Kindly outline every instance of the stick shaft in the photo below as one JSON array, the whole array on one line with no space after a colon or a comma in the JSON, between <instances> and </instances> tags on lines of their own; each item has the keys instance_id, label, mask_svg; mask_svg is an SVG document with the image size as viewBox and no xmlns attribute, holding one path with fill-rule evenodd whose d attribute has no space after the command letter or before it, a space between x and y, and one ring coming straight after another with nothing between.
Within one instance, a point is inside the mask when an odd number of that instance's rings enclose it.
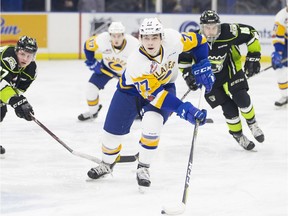
<instances>
[{"instance_id":1,"label":"stick shaft","mask_svg":"<svg viewBox=\"0 0 288 216\"><path fill-rule=\"evenodd\" d=\"M100 164L102 160L94 156L93 156L83 153L76 151L71 148L66 144L57 136L51 131L43 124L37 119L36 120L35 116L31 115L32 116L32 120L37 124L45 131L54 139L59 143L66 149L71 153L74 155L97 163ZM138 157L138 152L136 155L132 155L122 156L119 157L116 162L119 163L128 162L132 162L136 161Z\"/></svg>"},{"instance_id":2,"label":"stick shaft","mask_svg":"<svg viewBox=\"0 0 288 216\"><path fill-rule=\"evenodd\" d=\"M199 125L199 121L197 120L195 125L194 128L193 134L190 151L189 157L186 174L184 188L182 200L183 205L184 204L186 204L188 192L190 180L191 173L192 169L193 159L194 146L196 142L198 131ZM200 109L201 105L202 99L204 96L205 92L205 88L203 87L202 87L200 96L198 104L198 109Z\"/></svg>"}]
</instances>

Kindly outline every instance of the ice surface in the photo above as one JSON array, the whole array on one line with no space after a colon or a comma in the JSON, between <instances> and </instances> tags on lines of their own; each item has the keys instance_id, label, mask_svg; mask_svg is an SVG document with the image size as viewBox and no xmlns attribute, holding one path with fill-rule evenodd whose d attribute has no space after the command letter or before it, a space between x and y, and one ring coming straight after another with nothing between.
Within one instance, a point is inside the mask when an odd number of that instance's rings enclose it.
<instances>
[{"instance_id":1,"label":"ice surface","mask_svg":"<svg viewBox=\"0 0 288 216\"><path fill-rule=\"evenodd\" d=\"M138 192L135 172L137 163L117 164L112 176L96 181L87 181L87 171L97 164L74 156L36 124L16 117L13 110L9 108L6 118L1 124L1 143L6 149L6 154L0 159L1 167L1 215L14 216L76 216L80 215L109 216L150 216L159 215L163 205L174 205L181 202L187 165L194 126L174 115L163 128L159 148L151 168L151 188L144 195ZM185 215L193 216L288 216L288 169L287 152L288 140L287 109L276 110L273 103L279 96L276 84L275 71L269 70L250 79L250 91L254 105L258 122L265 134L266 141L261 145L255 141L245 123L243 125L245 135L256 143L256 151L250 152L243 150L228 133L226 124L220 108L210 109L206 103L202 104L208 111L208 117L213 118L214 123L200 127L194 151L194 158ZM79 122L76 117L87 109L85 102L85 87L91 72L87 69L82 61L38 61L39 76L25 95L33 106L37 118L63 141L74 150L101 157L100 139L104 120L117 80L112 80L101 93L100 98L103 108L95 122ZM136 154L138 147L138 141L141 131L140 122L134 122L131 133L123 144L123 154ZM179 99L186 91L187 86L179 75L177 82ZM191 92L186 99L197 105L199 92Z\"/></svg>"}]
</instances>

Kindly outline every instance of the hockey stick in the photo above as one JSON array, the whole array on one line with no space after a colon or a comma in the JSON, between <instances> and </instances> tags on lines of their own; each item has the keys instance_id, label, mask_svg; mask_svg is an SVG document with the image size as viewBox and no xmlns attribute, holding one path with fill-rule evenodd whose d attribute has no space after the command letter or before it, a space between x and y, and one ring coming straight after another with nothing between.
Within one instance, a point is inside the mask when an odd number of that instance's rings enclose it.
<instances>
[{"instance_id":1,"label":"hockey stick","mask_svg":"<svg viewBox=\"0 0 288 216\"><path fill-rule=\"evenodd\" d=\"M32 120L37 124L43 129L53 138L72 154L79 157L84 158L88 160L92 161L98 164L100 164L102 160L94 156L89 155L84 153L79 152L72 149L59 138L37 119L36 118L35 116L31 114ZM139 155L138 153L135 155L130 155L117 157L116 162L118 163L129 162L133 162L137 160Z\"/></svg>"},{"instance_id":2,"label":"hockey stick","mask_svg":"<svg viewBox=\"0 0 288 216\"><path fill-rule=\"evenodd\" d=\"M189 185L192 168L193 159L194 145L195 145L198 132L199 125L199 121L197 120L195 125L193 134L191 146L188 163L185 180L184 190L183 192L182 203L178 206L174 206L169 207L167 206L163 206L163 208L161 212L161 214L174 215L184 214L187 200ZM202 96L203 98L205 93L205 89L204 86L201 90L201 94L199 100L198 109L200 109L202 98Z\"/></svg>"},{"instance_id":3,"label":"hockey stick","mask_svg":"<svg viewBox=\"0 0 288 216\"><path fill-rule=\"evenodd\" d=\"M273 67L273 65L271 65L261 70L258 74L263 72ZM282 59L281 62L281 63L285 63L288 59L288 58L284 58L286 59Z\"/></svg>"},{"instance_id":4,"label":"hockey stick","mask_svg":"<svg viewBox=\"0 0 288 216\"><path fill-rule=\"evenodd\" d=\"M271 65L259 71L260 72L254 75L259 75L259 74L272 68L273 68L273 65ZM281 63L285 63L288 59L288 58L284 58L286 59L282 59L281 62ZM247 77L247 79L250 79L251 77ZM255 76L251 76L253 77Z\"/></svg>"}]
</instances>

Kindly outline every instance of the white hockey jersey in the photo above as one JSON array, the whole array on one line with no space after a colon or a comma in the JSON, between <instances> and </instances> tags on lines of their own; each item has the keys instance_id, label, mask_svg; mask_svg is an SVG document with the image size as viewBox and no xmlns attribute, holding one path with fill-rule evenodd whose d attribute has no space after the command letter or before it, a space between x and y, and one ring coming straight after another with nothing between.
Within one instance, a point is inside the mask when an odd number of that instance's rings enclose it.
<instances>
[{"instance_id":1,"label":"white hockey jersey","mask_svg":"<svg viewBox=\"0 0 288 216\"><path fill-rule=\"evenodd\" d=\"M276 51L282 51L285 46L287 50L288 29L287 27L288 25L288 14L287 9L286 7L282 9L276 14L274 27L273 32L273 37L272 35L273 41L272 39L273 44L275 47Z\"/></svg>"},{"instance_id":2,"label":"white hockey jersey","mask_svg":"<svg viewBox=\"0 0 288 216\"><path fill-rule=\"evenodd\" d=\"M168 92L160 87L169 83L174 83L178 74L178 57L181 52L189 52L194 48L206 42L205 38L192 32L184 33L181 34L175 30L171 29L165 29L160 54L156 58L150 57L143 47L141 47L132 53L128 59L127 63L127 67L125 72L120 79L118 84L121 89L135 93L135 87L140 95L144 98L149 100L152 105L158 108L161 108L163 102Z\"/></svg>"},{"instance_id":3,"label":"white hockey jersey","mask_svg":"<svg viewBox=\"0 0 288 216\"><path fill-rule=\"evenodd\" d=\"M126 69L127 59L131 52L139 47L139 40L134 37L128 34L125 34L125 38L124 43L121 49L119 50L114 48L111 42L110 36L108 32L104 32L100 34L90 37L86 42L86 49L90 51L96 52L102 54L103 67L105 71L113 72L119 76L121 76L125 69ZM105 73L106 72L102 70L102 72L104 72Z\"/></svg>"}]
</instances>

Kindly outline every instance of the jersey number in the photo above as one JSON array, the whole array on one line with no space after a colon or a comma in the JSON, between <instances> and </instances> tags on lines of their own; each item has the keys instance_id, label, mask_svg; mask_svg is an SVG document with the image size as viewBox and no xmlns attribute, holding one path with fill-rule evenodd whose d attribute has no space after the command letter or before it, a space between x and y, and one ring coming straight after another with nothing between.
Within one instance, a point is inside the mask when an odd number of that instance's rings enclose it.
<instances>
[{"instance_id":1,"label":"jersey number","mask_svg":"<svg viewBox=\"0 0 288 216\"><path fill-rule=\"evenodd\" d=\"M6 76L8 75L9 71L0 66L0 72L1 72L0 76L1 74L0 79L2 79Z\"/></svg>"},{"instance_id":2,"label":"jersey number","mask_svg":"<svg viewBox=\"0 0 288 216\"><path fill-rule=\"evenodd\" d=\"M144 80L140 82L135 82L135 85L138 91L142 96L144 94L142 93L149 91L150 89L148 82L148 80L144 79L146 80Z\"/></svg>"}]
</instances>

